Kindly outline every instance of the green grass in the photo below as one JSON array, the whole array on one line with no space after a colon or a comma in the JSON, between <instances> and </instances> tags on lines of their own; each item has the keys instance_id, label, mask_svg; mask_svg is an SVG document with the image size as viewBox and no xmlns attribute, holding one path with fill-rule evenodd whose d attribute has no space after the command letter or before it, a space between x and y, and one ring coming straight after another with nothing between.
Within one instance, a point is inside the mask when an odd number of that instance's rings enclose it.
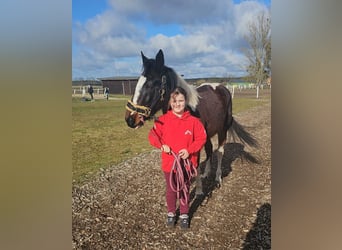
<instances>
[{"instance_id":1,"label":"green grass","mask_svg":"<svg viewBox=\"0 0 342 250\"><path fill-rule=\"evenodd\" d=\"M144 127L135 130L128 127L124 119L125 111L125 107L128 97L116 95L111 97L125 98L122 100L97 100L93 102L84 102L79 98L72 98L72 148L73 182L80 184L90 178L101 168L107 168L114 164L119 163L136 155L143 152L147 152L153 149L149 143L147 136L148 132L153 125L153 121L147 121ZM265 103L266 99L244 98L233 98L233 114L246 110L257 105Z\"/></svg>"},{"instance_id":2,"label":"green grass","mask_svg":"<svg viewBox=\"0 0 342 250\"><path fill-rule=\"evenodd\" d=\"M268 99L244 98L234 98L233 101L233 117L234 115L235 114L244 111L259 105L265 104L268 100Z\"/></svg>"},{"instance_id":3,"label":"green grass","mask_svg":"<svg viewBox=\"0 0 342 250\"><path fill-rule=\"evenodd\" d=\"M78 183L83 181L94 174L101 168L105 168L129 158L136 154L147 151L152 149L147 140L147 133L152 124L151 122L146 122L146 128L135 130L128 127L124 119L126 100L117 100L113 101L97 100L94 102L82 102L81 99L73 98L72 103L72 152L73 174L73 180Z\"/></svg>"}]
</instances>

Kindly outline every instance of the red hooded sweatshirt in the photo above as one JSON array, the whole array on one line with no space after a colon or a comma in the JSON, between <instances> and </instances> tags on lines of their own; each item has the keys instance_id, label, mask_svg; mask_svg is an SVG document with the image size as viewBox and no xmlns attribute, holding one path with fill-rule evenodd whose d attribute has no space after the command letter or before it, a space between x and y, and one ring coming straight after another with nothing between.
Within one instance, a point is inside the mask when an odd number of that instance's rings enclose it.
<instances>
[{"instance_id":1,"label":"red hooded sweatshirt","mask_svg":"<svg viewBox=\"0 0 342 250\"><path fill-rule=\"evenodd\" d=\"M207 135L203 125L198 118L191 115L189 111L185 111L181 117L176 116L170 109L167 113L159 117L159 119L155 121L154 126L150 131L148 137L151 145L160 149L163 143L169 146L173 152L178 153L182 149L187 149L189 155L189 159L196 168L198 163L199 152L205 143ZM165 172L170 172L174 161L173 155L162 152L162 170Z\"/></svg>"}]
</instances>

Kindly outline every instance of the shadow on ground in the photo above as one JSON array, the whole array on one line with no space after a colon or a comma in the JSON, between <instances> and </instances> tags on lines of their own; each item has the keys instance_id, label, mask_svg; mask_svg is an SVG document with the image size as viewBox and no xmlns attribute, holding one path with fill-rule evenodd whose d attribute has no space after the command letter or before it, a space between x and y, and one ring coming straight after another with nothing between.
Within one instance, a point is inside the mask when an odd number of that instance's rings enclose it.
<instances>
[{"instance_id":1,"label":"shadow on ground","mask_svg":"<svg viewBox=\"0 0 342 250\"><path fill-rule=\"evenodd\" d=\"M256 219L251 230L248 233L246 237L245 241L243 245L243 250L256 249L271 249L271 205L268 203L264 203L258 210Z\"/></svg>"},{"instance_id":2,"label":"shadow on ground","mask_svg":"<svg viewBox=\"0 0 342 250\"><path fill-rule=\"evenodd\" d=\"M199 206L203 205L204 201L208 202L212 195L212 192L217 188L219 188L219 186L215 179L217 167L217 158L215 152L214 154L211 166L211 170L207 178L202 179L203 195L195 195L196 187L193 188L190 194L190 202L193 201L189 210L189 214L190 220L199 207ZM245 160L252 163L259 164L259 160L255 158L252 154L249 153L244 150L244 145L240 143L234 143L229 143L225 144L224 149L224 153L222 161L222 179L228 176L232 169L231 165L233 161L239 158L243 161ZM203 161L199 167L199 173L197 174L203 173L205 165Z\"/></svg>"}]
</instances>

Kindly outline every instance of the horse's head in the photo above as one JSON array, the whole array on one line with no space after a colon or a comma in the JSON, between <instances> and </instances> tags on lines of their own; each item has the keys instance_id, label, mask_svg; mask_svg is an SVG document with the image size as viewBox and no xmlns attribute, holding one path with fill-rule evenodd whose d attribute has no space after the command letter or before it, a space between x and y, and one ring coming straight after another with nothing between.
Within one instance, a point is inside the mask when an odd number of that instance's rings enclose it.
<instances>
[{"instance_id":1,"label":"horse's head","mask_svg":"<svg viewBox=\"0 0 342 250\"><path fill-rule=\"evenodd\" d=\"M125 118L127 125L132 128L138 128L142 126L144 122L154 116L156 112L163 108L164 114L167 110L168 102L169 101L170 91L175 87L176 83L175 74L172 74L172 70L164 65L164 56L162 50L159 50L155 59L149 59L141 52L143 67L143 71L137 83L133 97L127 104Z\"/></svg>"}]
</instances>

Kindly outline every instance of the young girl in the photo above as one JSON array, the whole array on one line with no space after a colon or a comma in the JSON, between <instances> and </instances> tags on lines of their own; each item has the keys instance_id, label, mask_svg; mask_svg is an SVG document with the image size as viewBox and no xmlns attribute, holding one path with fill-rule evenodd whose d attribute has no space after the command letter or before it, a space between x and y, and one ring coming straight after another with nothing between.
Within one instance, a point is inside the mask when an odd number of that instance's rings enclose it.
<instances>
[{"instance_id":1,"label":"young girl","mask_svg":"<svg viewBox=\"0 0 342 250\"><path fill-rule=\"evenodd\" d=\"M154 126L150 131L148 137L151 145L161 149L162 153L162 169L164 173L166 184L166 198L168 214L167 217L167 226L172 227L175 225L176 218L175 217L177 197L177 192L173 191L170 184L170 174L175 158L174 154L171 154L171 151L177 155L182 159L188 159L192 163L194 167L198 167L198 162L199 152L205 143L206 141L206 133L204 128L199 119L191 115L187 108L187 94L183 88L178 87L171 93L168 112L160 117L154 124ZM179 197L180 211L180 226L183 230L189 227L189 218L188 214L189 210L189 200L190 180L185 178L185 183L187 192Z\"/></svg>"}]
</instances>

